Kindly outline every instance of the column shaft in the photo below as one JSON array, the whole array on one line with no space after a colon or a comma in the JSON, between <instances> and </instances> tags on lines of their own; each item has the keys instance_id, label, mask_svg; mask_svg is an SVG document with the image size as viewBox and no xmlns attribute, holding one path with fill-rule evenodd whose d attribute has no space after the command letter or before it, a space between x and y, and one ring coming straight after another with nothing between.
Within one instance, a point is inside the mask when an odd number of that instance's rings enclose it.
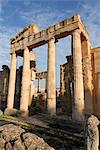
<instances>
[{"instance_id":1,"label":"column shaft","mask_svg":"<svg viewBox=\"0 0 100 150\"><path fill-rule=\"evenodd\" d=\"M28 105L31 106L34 94L34 81L30 81L30 92L29 101Z\"/></svg>"},{"instance_id":2,"label":"column shaft","mask_svg":"<svg viewBox=\"0 0 100 150\"><path fill-rule=\"evenodd\" d=\"M56 49L55 42L55 38L53 38L49 40L48 45L48 65L47 80L47 105L48 113L53 114L57 113L56 112Z\"/></svg>"},{"instance_id":3,"label":"column shaft","mask_svg":"<svg viewBox=\"0 0 100 150\"><path fill-rule=\"evenodd\" d=\"M26 116L28 112L28 108L29 96L29 91L30 77L30 60L29 53L29 49L26 47L24 51L24 57L23 68L22 81L21 94L20 109L21 112L25 112Z\"/></svg>"},{"instance_id":4,"label":"column shaft","mask_svg":"<svg viewBox=\"0 0 100 150\"><path fill-rule=\"evenodd\" d=\"M41 81L39 77L38 79L38 86L37 91L38 93L42 90L40 88L41 86L40 81Z\"/></svg>"},{"instance_id":5,"label":"column shaft","mask_svg":"<svg viewBox=\"0 0 100 150\"><path fill-rule=\"evenodd\" d=\"M89 40L84 40L83 42L82 40L82 45L83 59L83 63L84 77L84 84L85 98L85 114L89 115L93 113L93 91L92 76L92 71L91 56L91 51L90 53L91 46Z\"/></svg>"},{"instance_id":6,"label":"column shaft","mask_svg":"<svg viewBox=\"0 0 100 150\"><path fill-rule=\"evenodd\" d=\"M72 117L74 120L81 121L84 119L84 94L83 81L82 66L82 57L81 44L80 29L79 31L78 29L74 31L73 34L73 60L74 76L74 104L72 112Z\"/></svg>"},{"instance_id":7,"label":"column shaft","mask_svg":"<svg viewBox=\"0 0 100 150\"><path fill-rule=\"evenodd\" d=\"M9 83L8 94L7 105L7 109L13 109L14 101L14 97L15 87L16 73L16 59L17 61L16 57L16 53L12 53L14 54L11 54L11 61L10 72Z\"/></svg>"}]
</instances>

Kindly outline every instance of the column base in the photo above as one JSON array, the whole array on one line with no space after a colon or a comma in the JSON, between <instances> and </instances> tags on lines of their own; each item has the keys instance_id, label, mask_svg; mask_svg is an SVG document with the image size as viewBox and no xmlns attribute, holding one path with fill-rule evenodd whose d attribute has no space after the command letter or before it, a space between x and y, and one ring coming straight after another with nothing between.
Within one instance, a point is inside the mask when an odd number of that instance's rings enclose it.
<instances>
[{"instance_id":1,"label":"column base","mask_svg":"<svg viewBox=\"0 0 100 150\"><path fill-rule=\"evenodd\" d=\"M84 114L80 113L75 110L73 110L72 113L72 118L74 121L83 122L85 121L85 117Z\"/></svg>"},{"instance_id":2,"label":"column base","mask_svg":"<svg viewBox=\"0 0 100 150\"><path fill-rule=\"evenodd\" d=\"M50 115L56 115L56 98L48 98L47 101L47 113Z\"/></svg>"},{"instance_id":3,"label":"column base","mask_svg":"<svg viewBox=\"0 0 100 150\"><path fill-rule=\"evenodd\" d=\"M5 115L17 116L18 112L18 110L17 109L13 109L12 107L12 109L6 108L4 114Z\"/></svg>"},{"instance_id":4,"label":"column base","mask_svg":"<svg viewBox=\"0 0 100 150\"><path fill-rule=\"evenodd\" d=\"M54 116L56 116L56 113L47 112L47 115Z\"/></svg>"},{"instance_id":5,"label":"column base","mask_svg":"<svg viewBox=\"0 0 100 150\"><path fill-rule=\"evenodd\" d=\"M18 115L24 117L28 117L29 113L29 111L21 110L19 110Z\"/></svg>"}]
</instances>

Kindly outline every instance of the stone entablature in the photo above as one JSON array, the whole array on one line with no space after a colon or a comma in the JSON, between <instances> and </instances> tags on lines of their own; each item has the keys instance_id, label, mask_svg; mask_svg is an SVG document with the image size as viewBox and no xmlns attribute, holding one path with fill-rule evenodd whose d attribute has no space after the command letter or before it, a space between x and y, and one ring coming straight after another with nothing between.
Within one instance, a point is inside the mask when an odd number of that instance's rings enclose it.
<instances>
[{"instance_id":1,"label":"stone entablature","mask_svg":"<svg viewBox=\"0 0 100 150\"><path fill-rule=\"evenodd\" d=\"M80 29L80 30L84 37L86 37L88 40L88 33L85 26L84 25L80 18L80 15L76 14L78 15L76 15L69 19L65 19L65 20L52 26L51 26L48 28L39 32L37 32L37 29L35 35L33 32L33 34L31 33L30 35L30 26L25 28L23 31L18 34L15 38L11 39L11 44L10 53L12 53L14 51L18 52L18 51L22 50L23 52L23 50L27 45L30 49L33 48L34 48L42 45L47 43L49 39L53 38L54 36L56 40L66 36L71 35L73 30ZM26 32L27 30L27 34Z\"/></svg>"},{"instance_id":2,"label":"stone entablature","mask_svg":"<svg viewBox=\"0 0 100 150\"><path fill-rule=\"evenodd\" d=\"M47 78L47 72L37 72L36 74L36 78L34 79L43 79Z\"/></svg>"}]
</instances>

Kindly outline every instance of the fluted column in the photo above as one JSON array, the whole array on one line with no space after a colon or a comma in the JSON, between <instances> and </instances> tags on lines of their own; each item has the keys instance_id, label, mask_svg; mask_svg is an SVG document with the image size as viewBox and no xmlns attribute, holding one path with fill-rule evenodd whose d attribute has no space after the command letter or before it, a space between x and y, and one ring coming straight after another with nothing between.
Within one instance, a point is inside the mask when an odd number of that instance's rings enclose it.
<instances>
[{"instance_id":1,"label":"fluted column","mask_svg":"<svg viewBox=\"0 0 100 150\"><path fill-rule=\"evenodd\" d=\"M48 113L50 113L52 115L56 113L56 49L55 42L55 38L53 38L49 40L48 45L48 66L47 71L48 69L47 74L47 107Z\"/></svg>"},{"instance_id":2,"label":"fluted column","mask_svg":"<svg viewBox=\"0 0 100 150\"><path fill-rule=\"evenodd\" d=\"M10 72L9 83L8 94L7 105L7 109L10 109L8 110L13 109L14 101L14 97L15 87L16 73L16 61L17 61L16 57L16 53L15 52L11 54L11 61Z\"/></svg>"},{"instance_id":3,"label":"fluted column","mask_svg":"<svg viewBox=\"0 0 100 150\"><path fill-rule=\"evenodd\" d=\"M93 113L93 90L92 75L92 69L91 58L91 54L90 49L91 51L91 45L88 38L87 41L85 38L83 42L82 40L82 46L83 58L83 62L84 78L84 83L85 99L85 114L90 115Z\"/></svg>"},{"instance_id":4,"label":"fluted column","mask_svg":"<svg viewBox=\"0 0 100 150\"><path fill-rule=\"evenodd\" d=\"M84 94L83 81L82 66L82 58L81 43L80 30L78 29L74 31L73 34L73 44L72 42L73 46L73 61L74 77L74 102L72 112L72 118L75 120L79 121L83 121L84 119Z\"/></svg>"},{"instance_id":5,"label":"fluted column","mask_svg":"<svg viewBox=\"0 0 100 150\"><path fill-rule=\"evenodd\" d=\"M30 78L30 63L29 50L27 46L24 50L24 54L23 69L22 80L21 95L20 106L20 110L23 116L27 116L28 114L28 108L29 96L29 92Z\"/></svg>"}]
</instances>

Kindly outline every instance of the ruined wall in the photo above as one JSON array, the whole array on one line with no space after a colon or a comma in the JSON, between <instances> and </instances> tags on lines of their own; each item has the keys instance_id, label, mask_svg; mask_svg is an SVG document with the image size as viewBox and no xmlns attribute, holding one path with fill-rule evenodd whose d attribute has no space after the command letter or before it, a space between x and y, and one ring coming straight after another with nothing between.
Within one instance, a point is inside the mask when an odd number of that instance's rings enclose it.
<instances>
[{"instance_id":1,"label":"ruined wall","mask_svg":"<svg viewBox=\"0 0 100 150\"><path fill-rule=\"evenodd\" d=\"M88 60L85 54L83 56L83 69L84 87L85 105L85 114L89 115L89 114L93 113L98 116L100 116L100 46L99 48L95 48L91 49L91 58L92 68L88 68L87 67ZM68 111L69 104L73 104L73 68L71 57L70 57L68 58L67 59L67 63L64 64L60 66L60 83L61 101L61 107L66 111ZM93 94L90 95L90 94L90 92L88 92L87 84L88 82L87 75L87 71L91 70L90 69L92 70L92 78ZM92 101L92 105L91 107L90 98L90 97L91 96ZM92 107L93 106L93 109L92 111ZM71 110L71 107L70 108Z\"/></svg>"},{"instance_id":2,"label":"ruined wall","mask_svg":"<svg viewBox=\"0 0 100 150\"><path fill-rule=\"evenodd\" d=\"M2 71L0 71L0 109L4 111L4 110L7 106L7 100L8 92L9 78L10 70L8 66L4 65L2 67ZM14 107L17 108L19 107L19 101L20 97L21 85L22 71L22 67L19 67L19 69L17 69L16 78L15 94L15 96Z\"/></svg>"},{"instance_id":3,"label":"ruined wall","mask_svg":"<svg viewBox=\"0 0 100 150\"><path fill-rule=\"evenodd\" d=\"M2 67L2 71L0 71L0 106L1 110L4 110L6 107L7 98L8 92L9 79L9 75L10 71L8 66L4 65Z\"/></svg>"},{"instance_id":4,"label":"ruined wall","mask_svg":"<svg viewBox=\"0 0 100 150\"><path fill-rule=\"evenodd\" d=\"M18 70L17 68L16 74L16 78L15 91L15 96L14 99L15 97L14 103L14 107L18 109L19 109L20 103L21 89L22 73L22 66L20 66Z\"/></svg>"},{"instance_id":5,"label":"ruined wall","mask_svg":"<svg viewBox=\"0 0 100 150\"><path fill-rule=\"evenodd\" d=\"M93 72L92 70L93 82L93 99L94 113L100 117L100 47L96 48L91 49L92 64Z\"/></svg>"},{"instance_id":6,"label":"ruined wall","mask_svg":"<svg viewBox=\"0 0 100 150\"><path fill-rule=\"evenodd\" d=\"M73 80L73 73L72 60L72 56L68 56L66 57L67 59L67 63L66 63L62 65L60 65L60 91L61 107L63 112L67 113L71 113L72 109L73 94L72 90L73 86L72 88Z\"/></svg>"}]
</instances>

